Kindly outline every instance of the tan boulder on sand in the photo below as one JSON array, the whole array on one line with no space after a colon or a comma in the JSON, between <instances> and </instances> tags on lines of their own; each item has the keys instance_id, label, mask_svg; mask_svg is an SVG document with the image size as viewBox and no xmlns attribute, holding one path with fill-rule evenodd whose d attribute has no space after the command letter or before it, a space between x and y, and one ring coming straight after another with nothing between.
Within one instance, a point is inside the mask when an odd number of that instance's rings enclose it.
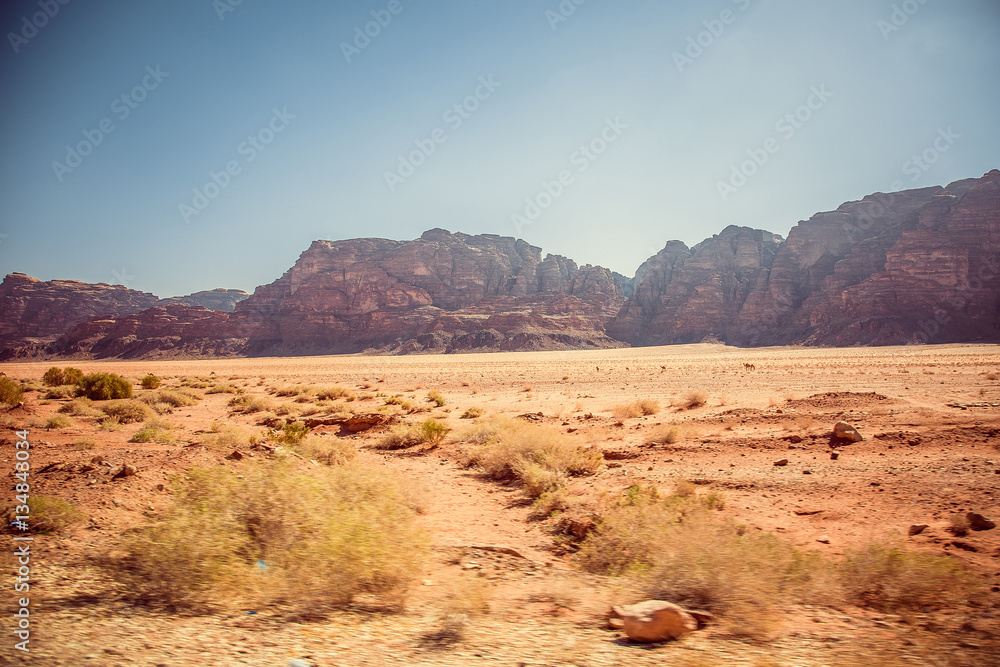
<instances>
[{"instance_id":1,"label":"tan boulder on sand","mask_svg":"<svg viewBox=\"0 0 1000 667\"><path fill-rule=\"evenodd\" d=\"M613 607L614 612L622 619L625 632L631 640L642 642L656 642L679 638L697 629L698 625L696 619L676 604L659 600L650 600L632 605Z\"/></svg>"},{"instance_id":2,"label":"tan boulder on sand","mask_svg":"<svg viewBox=\"0 0 1000 667\"><path fill-rule=\"evenodd\" d=\"M841 421L836 423L834 429L834 435L839 438L850 440L852 442L859 442L864 441L864 437L860 433L855 427L845 422Z\"/></svg>"}]
</instances>

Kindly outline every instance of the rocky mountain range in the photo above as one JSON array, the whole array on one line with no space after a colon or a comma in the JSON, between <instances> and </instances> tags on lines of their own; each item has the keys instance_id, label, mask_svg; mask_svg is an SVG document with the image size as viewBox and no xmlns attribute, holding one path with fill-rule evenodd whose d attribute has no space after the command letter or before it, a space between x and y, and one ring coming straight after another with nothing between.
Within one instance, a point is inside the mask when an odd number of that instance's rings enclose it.
<instances>
[{"instance_id":1,"label":"rocky mountain range","mask_svg":"<svg viewBox=\"0 0 1000 667\"><path fill-rule=\"evenodd\" d=\"M943 187L874 194L798 223L785 239L766 231L732 226L691 248L673 240L641 266L632 279L598 266L580 265L514 238L431 230L414 240L362 239L314 242L282 277L250 294L222 289L166 300L122 287L63 281L42 282L21 274L9 274L0 287L0 359L46 356L137 358L154 356L331 354L364 352L390 354L515 350L576 349L718 341L743 346L796 344L845 346L985 341L1000 343L1000 173L995 169L981 178L962 180Z\"/></svg>"}]
</instances>

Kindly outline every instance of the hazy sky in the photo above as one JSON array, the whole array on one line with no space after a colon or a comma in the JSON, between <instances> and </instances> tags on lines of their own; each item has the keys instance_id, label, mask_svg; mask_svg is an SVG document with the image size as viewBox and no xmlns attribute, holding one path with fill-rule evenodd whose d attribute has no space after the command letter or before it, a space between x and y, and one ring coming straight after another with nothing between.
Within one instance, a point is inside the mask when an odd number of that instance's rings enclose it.
<instances>
[{"instance_id":1,"label":"hazy sky","mask_svg":"<svg viewBox=\"0 0 1000 667\"><path fill-rule=\"evenodd\" d=\"M995 0L727 0L670 2L645 0L241 0L7 0L2 9L0 161L0 271L121 284L167 297L220 286L252 290L279 277L314 240L372 236L411 240L430 228L516 236L578 262L601 264L628 275L672 238L693 244L734 223L785 234L800 220L876 191L941 184L1000 168L1000 3Z\"/></svg>"}]
</instances>

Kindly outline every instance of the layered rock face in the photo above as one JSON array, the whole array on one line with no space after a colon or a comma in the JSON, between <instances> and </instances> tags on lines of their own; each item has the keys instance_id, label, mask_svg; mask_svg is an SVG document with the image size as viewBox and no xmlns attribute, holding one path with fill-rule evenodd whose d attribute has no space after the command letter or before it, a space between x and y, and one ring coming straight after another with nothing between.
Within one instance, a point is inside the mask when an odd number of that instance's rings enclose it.
<instances>
[{"instance_id":1,"label":"layered rock face","mask_svg":"<svg viewBox=\"0 0 1000 667\"><path fill-rule=\"evenodd\" d=\"M75 324L97 317L116 317L131 314L153 306L159 299L154 295L129 289L121 285L91 284L73 280L56 280L44 282L21 273L8 274L0 285L0 348L22 345L43 344L64 333Z\"/></svg>"},{"instance_id":2,"label":"layered rock face","mask_svg":"<svg viewBox=\"0 0 1000 667\"><path fill-rule=\"evenodd\" d=\"M213 310L233 312L237 303L241 302L250 296L246 291L233 289L217 288L213 290L200 291L186 296L165 298L157 302L157 306L179 305L192 306L201 306Z\"/></svg>"},{"instance_id":3,"label":"layered rock face","mask_svg":"<svg viewBox=\"0 0 1000 667\"><path fill-rule=\"evenodd\" d=\"M601 267L582 266L563 257L548 255L543 260L540 249L515 238L492 235L473 236L434 229L409 242L374 239L314 242L285 275L274 283L257 289L252 296L236 306L236 314L260 321L263 327L253 343L258 354L319 354L363 351L412 352L520 349L557 349L620 346L604 333L605 324L623 303L630 281Z\"/></svg>"}]
</instances>

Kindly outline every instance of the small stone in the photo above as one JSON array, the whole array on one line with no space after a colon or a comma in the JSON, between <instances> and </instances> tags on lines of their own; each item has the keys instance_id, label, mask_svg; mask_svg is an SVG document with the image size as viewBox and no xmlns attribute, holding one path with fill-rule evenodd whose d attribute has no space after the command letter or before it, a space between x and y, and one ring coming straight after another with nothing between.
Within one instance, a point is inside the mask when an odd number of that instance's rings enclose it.
<instances>
[{"instance_id":1,"label":"small stone","mask_svg":"<svg viewBox=\"0 0 1000 667\"><path fill-rule=\"evenodd\" d=\"M840 453L836 451L832 451L830 454L830 459L833 460L838 460L840 455Z\"/></svg>"},{"instance_id":2,"label":"small stone","mask_svg":"<svg viewBox=\"0 0 1000 667\"><path fill-rule=\"evenodd\" d=\"M908 530L908 534L911 536L919 535L929 527L927 524L912 524Z\"/></svg>"},{"instance_id":3,"label":"small stone","mask_svg":"<svg viewBox=\"0 0 1000 667\"><path fill-rule=\"evenodd\" d=\"M826 535L822 535L818 537L816 541L823 544L830 544L831 542L830 538Z\"/></svg>"},{"instance_id":4,"label":"small stone","mask_svg":"<svg viewBox=\"0 0 1000 667\"><path fill-rule=\"evenodd\" d=\"M676 604L660 600L649 600L638 604L613 608L614 615L623 620L623 627L630 640L641 642L656 642L679 638L698 629L698 621Z\"/></svg>"},{"instance_id":5,"label":"small stone","mask_svg":"<svg viewBox=\"0 0 1000 667\"><path fill-rule=\"evenodd\" d=\"M834 427L834 434L836 437L848 440L852 442L860 442L864 440L864 438L855 427L845 422L841 421L836 423Z\"/></svg>"},{"instance_id":6,"label":"small stone","mask_svg":"<svg viewBox=\"0 0 1000 667\"><path fill-rule=\"evenodd\" d=\"M803 440L802 436L796 435L792 435L787 438L788 441L795 444L801 443Z\"/></svg>"},{"instance_id":7,"label":"small stone","mask_svg":"<svg viewBox=\"0 0 1000 667\"><path fill-rule=\"evenodd\" d=\"M119 479L133 476L137 474L138 470L136 467L128 464L123 464L119 470L113 475L112 479Z\"/></svg>"},{"instance_id":8,"label":"small stone","mask_svg":"<svg viewBox=\"0 0 1000 667\"><path fill-rule=\"evenodd\" d=\"M996 523L980 514L973 512L966 513L966 515L970 528L977 531L990 530L996 528Z\"/></svg>"},{"instance_id":9,"label":"small stone","mask_svg":"<svg viewBox=\"0 0 1000 667\"><path fill-rule=\"evenodd\" d=\"M239 450L235 450L226 457L229 460L233 460L238 461L243 460L244 456Z\"/></svg>"},{"instance_id":10,"label":"small stone","mask_svg":"<svg viewBox=\"0 0 1000 667\"><path fill-rule=\"evenodd\" d=\"M288 662L287 667L312 667L306 661L299 659L293 659Z\"/></svg>"},{"instance_id":11,"label":"small stone","mask_svg":"<svg viewBox=\"0 0 1000 667\"><path fill-rule=\"evenodd\" d=\"M775 461L773 465L779 467L783 467L788 465L790 460L786 459L780 459L776 461Z\"/></svg>"}]
</instances>

